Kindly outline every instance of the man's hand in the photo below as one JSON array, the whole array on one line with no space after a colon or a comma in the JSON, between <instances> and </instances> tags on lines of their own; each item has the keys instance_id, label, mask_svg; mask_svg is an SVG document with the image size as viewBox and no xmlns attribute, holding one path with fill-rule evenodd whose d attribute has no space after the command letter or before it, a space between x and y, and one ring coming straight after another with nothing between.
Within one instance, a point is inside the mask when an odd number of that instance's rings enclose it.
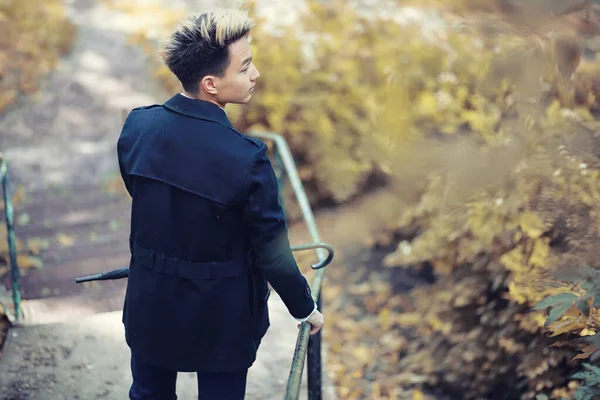
<instances>
[{"instance_id":1,"label":"man's hand","mask_svg":"<svg viewBox=\"0 0 600 400\"><path fill-rule=\"evenodd\" d=\"M314 335L320 331L324 324L324 317L322 313L321 313L317 310L315 310L315 311L307 321L311 326L310 336ZM300 328L301 324L298 324L298 328Z\"/></svg>"}]
</instances>

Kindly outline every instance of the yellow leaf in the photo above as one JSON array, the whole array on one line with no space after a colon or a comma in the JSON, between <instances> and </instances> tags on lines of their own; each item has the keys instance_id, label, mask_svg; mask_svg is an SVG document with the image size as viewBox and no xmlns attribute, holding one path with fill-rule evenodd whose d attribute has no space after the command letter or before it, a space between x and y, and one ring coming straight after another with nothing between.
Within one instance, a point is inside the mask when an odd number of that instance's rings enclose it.
<instances>
[{"instance_id":1,"label":"yellow leaf","mask_svg":"<svg viewBox=\"0 0 600 400\"><path fill-rule=\"evenodd\" d=\"M57 237L58 242L62 245L66 247L70 247L71 246L75 243L75 239L74 237L62 234L58 234Z\"/></svg>"},{"instance_id":2,"label":"yellow leaf","mask_svg":"<svg viewBox=\"0 0 600 400\"><path fill-rule=\"evenodd\" d=\"M41 269L43 266L42 260L40 258L21 254L17 255L17 265L21 271L28 269Z\"/></svg>"},{"instance_id":3,"label":"yellow leaf","mask_svg":"<svg viewBox=\"0 0 600 400\"><path fill-rule=\"evenodd\" d=\"M520 215L518 223L521 230L525 233L530 237L536 239L540 237L545 231L545 227L541 219L535 214L531 212L524 212Z\"/></svg>"},{"instance_id":4,"label":"yellow leaf","mask_svg":"<svg viewBox=\"0 0 600 400\"><path fill-rule=\"evenodd\" d=\"M372 356L373 352L369 350L366 346L362 345L358 345L360 346L355 347L352 352L355 358L360 362L365 365L370 364L372 361Z\"/></svg>"},{"instance_id":5,"label":"yellow leaf","mask_svg":"<svg viewBox=\"0 0 600 400\"><path fill-rule=\"evenodd\" d=\"M412 393L412 399L415 400L424 400L424 396L422 392L419 390L414 390Z\"/></svg>"},{"instance_id":6,"label":"yellow leaf","mask_svg":"<svg viewBox=\"0 0 600 400\"><path fill-rule=\"evenodd\" d=\"M557 336L561 334L570 332L584 328L584 326L581 322L576 319L566 319L564 320L556 321L548 326L548 328L551 332L551 336Z\"/></svg>"},{"instance_id":7,"label":"yellow leaf","mask_svg":"<svg viewBox=\"0 0 600 400\"><path fill-rule=\"evenodd\" d=\"M396 317L396 322L403 327L414 326L418 325L422 320L421 314L417 313L402 313Z\"/></svg>"},{"instance_id":8,"label":"yellow leaf","mask_svg":"<svg viewBox=\"0 0 600 400\"><path fill-rule=\"evenodd\" d=\"M503 254L500 258L500 262L508 269L517 272L522 270L526 270L526 266L523 265L523 249L519 246L508 252Z\"/></svg>"},{"instance_id":9,"label":"yellow leaf","mask_svg":"<svg viewBox=\"0 0 600 400\"><path fill-rule=\"evenodd\" d=\"M379 323L384 327L388 328L390 327L392 322L390 319L391 312L389 308L384 308L379 312L378 317Z\"/></svg>"},{"instance_id":10,"label":"yellow leaf","mask_svg":"<svg viewBox=\"0 0 600 400\"><path fill-rule=\"evenodd\" d=\"M534 266L541 267L545 266L549 255L550 249L548 245L548 240L539 239L534 242L533 249L529 258L529 264Z\"/></svg>"},{"instance_id":11,"label":"yellow leaf","mask_svg":"<svg viewBox=\"0 0 600 400\"><path fill-rule=\"evenodd\" d=\"M427 117L435 116L438 112L438 108L437 101L434 94L431 92L421 92L417 104L417 108L422 116Z\"/></svg>"},{"instance_id":12,"label":"yellow leaf","mask_svg":"<svg viewBox=\"0 0 600 400\"><path fill-rule=\"evenodd\" d=\"M595 330L587 328L585 328L580 332L580 336L592 336L596 334L597 332Z\"/></svg>"}]
</instances>

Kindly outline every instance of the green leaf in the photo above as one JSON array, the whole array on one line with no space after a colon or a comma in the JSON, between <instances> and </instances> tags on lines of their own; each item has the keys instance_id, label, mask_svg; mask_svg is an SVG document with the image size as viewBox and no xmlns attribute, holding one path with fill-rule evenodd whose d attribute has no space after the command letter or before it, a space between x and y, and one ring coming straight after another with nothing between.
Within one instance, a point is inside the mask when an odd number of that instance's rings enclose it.
<instances>
[{"instance_id":1,"label":"green leaf","mask_svg":"<svg viewBox=\"0 0 600 400\"><path fill-rule=\"evenodd\" d=\"M548 297L537 304L532 308L535 310L540 310L557 305L562 304L568 303L569 308L578 297L572 293L562 293L557 295Z\"/></svg>"},{"instance_id":2,"label":"green leaf","mask_svg":"<svg viewBox=\"0 0 600 400\"><path fill-rule=\"evenodd\" d=\"M596 333L596 334L582 338L582 340L586 343L593 345L598 348L600 348L600 333Z\"/></svg>"},{"instance_id":3,"label":"green leaf","mask_svg":"<svg viewBox=\"0 0 600 400\"><path fill-rule=\"evenodd\" d=\"M590 378L589 377L592 375L590 372L584 371L580 371L570 376L570 378L575 379L585 380Z\"/></svg>"},{"instance_id":4,"label":"green leaf","mask_svg":"<svg viewBox=\"0 0 600 400\"><path fill-rule=\"evenodd\" d=\"M583 315L588 316L590 311L590 307L588 301L588 300L591 296L587 294L582 297L576 301L575 306L581 311Z\"/></svg>"},{"instance_id":5,"label":"green leaf","mask_svg":"<svg viewBox=\"0 0 600 400\"><path fill-rule=\"evenodd\" d=\"M594 295L593 307L596 308L600 307L600 288L595 288L592 294Z\"/></svg>"},{"instance_id":6,"label":"green leaf","mask_svg":"<svg viewBox=\"0 0 600 400\"><path fill-rule=\"evenodd\" d=\"M591 400L592 398L592 396L584 391L583 388L579 388L574 394L574 399L577 400Z\"/></svg>"},{"instance_id":7,"label":"green leaf","mask_svg":"<svg viewBox=\"0 0 600 400\"><path fill-rule=\"evenodd\" d=\"M600 395L600 388L598 387L586 386L582 386L581 388L584 392L589 394L592 395Z\"/></svg>"},{"instance_id":8,"label":"green leaf","mask_svg":"<svg viewBox=\"0 0 600 400\"><path fill-rule=\"evenodd\" d=\"M585 279L580 285L580 287L586 291L590 291L596 288L596 284L591 280L589 279Z\"/></svg>"},{"instance_id":9,"label":"green leaf","mask_svg":"<svg viewBox=\"0 0 600 400\"><path fill-rule=\"evenodd\" d=\"M600 376L592 375L586 382L586 386L600 388Z\"/></svg>"},{"instance_id":10,"label":"green leaf","mask_svg":"<svg viewBox=\"0 0 600 400\"><path fill-rule=\"evenodd\" d=\"M596 374L599 376L600 376L600 368L591 364L587 363L584 363L583 366L587 369Z\"/></svg>"},{"instance_id":11,"label":"green leaf","mask_svg":"<svg viewBox=\"0 0 600 400\"><path fill-rule=\"evenodd\" d=\"M564 314L572 305L572 303L563 303L565 304L560 304L556 306L549 312L548 317L546 321L546 325L556 321L561 318Z\"/></svg>"}]
</instances>

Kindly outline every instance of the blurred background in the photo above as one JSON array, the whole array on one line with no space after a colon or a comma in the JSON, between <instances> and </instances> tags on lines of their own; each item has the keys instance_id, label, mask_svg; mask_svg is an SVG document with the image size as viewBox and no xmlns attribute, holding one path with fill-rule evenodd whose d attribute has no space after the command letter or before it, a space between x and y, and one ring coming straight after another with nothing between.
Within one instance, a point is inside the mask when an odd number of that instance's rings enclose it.
<instances>
[{"instance_id":1,"label":"blurred background","mask_svg":"<svg viewBox=\"0 0 600 400\"><path fill-rule=\"evenodd\" d=\"M600 342L600 144L600 5L593 1L549 0L257 0L253 1L129 0L0 0L0 153L9 163L24 308L41 323L59 321L62 314L105 312L121 308L123 281L75 286L71 278L127 265L128 200L118 176L114 149L125 115L134 107L162 102L182 89L157 56L159 42L182 16L218 5L248 8L258 24L251 34L255 63L262 75L249 105L226 107L231 120L241 132L266 131L282 134L290 145L323 238L337 249L336 261L328 270L323 288L328 373L339 399L591 399L600 397L600 369L594 366ZM5 224L0 222L0 309L2 333L13 323L11 282ZM282 182L293 243L310 241L289 184ZM297 256L303 267L314 261L308 255Z\"/></svg>"}]
</instances>

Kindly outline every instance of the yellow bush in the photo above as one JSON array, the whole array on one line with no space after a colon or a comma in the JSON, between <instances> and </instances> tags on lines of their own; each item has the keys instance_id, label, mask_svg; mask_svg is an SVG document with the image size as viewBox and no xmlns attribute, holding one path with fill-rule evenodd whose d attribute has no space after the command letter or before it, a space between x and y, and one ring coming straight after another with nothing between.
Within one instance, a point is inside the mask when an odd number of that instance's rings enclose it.
<instances>
[{"instance_id":1,"label":"yellow bush","mask_svg":"<svg viewBox=\"0 0 600 400\"><path fill-rule=\"evenodd\" d=\"M586 104L572 109L572 89L559 73L555 43L540 36L521 33L499 20L490 19L496 30L492 36L466 24L457 29L449 16L430 39L416 26L362 18L338 3L330 8L315 4L300 25L305 33L314 38L312 63L298 65L295 57L269 59L266 47L276 54L298 48L291 30L274 40L259 30L255 35L257 62L265 77L253 103L241 110L243 128L256 126L285 133L304 169L306 182L317 188L319 198L330 197L341 202L362 191L365 177L383 170L391 182L400 181L399 190L421 193L420 199L394 226L398 235L407 230L419 232L416 238L402 243L386 260L389 267L430 263L438 274L447 275L435 287L415 290L415 313L422 316L402 364L384 372L403 375L415 372L401 383L408 384L419 376L430 387L445 388L467 398L490 395L514 383L513 395L531 399L541 392L558 399L572 390L564 374L579 364L566 365L577 352L569 348L545 349L555 341L541 334L545 316L543 311L529 313L530 308L547 296L569 290L551 284L551 272L579 261L597 263L591 244L597 244L598 171L591 166L597 157L589 151L594 141L589 129L594 122ZM428 185L406 184L404 170L420 167ZM286 58L291 58L295 68L314 68L300 77L284 74ZM290 81L285 95L276 95ZM282 79L276 86L269 86L275 79ZM274 98L283 99L277 108ZM307 96L312 103L301 102Z\"/></svg>"},{"instance_id":2,"label":"yellow bush","mask_svg":"<svg viewBox=\"0 0 600 400\"><path fill-rule=\"evenodd\" d=\"M74 27L65 16L63 2L59 0L50 0L41 2L36 0L0 0L0 67L0 109L0 113L20 95L33 93L38 87L39 79L49 73L58 61L59 56L70 48L74 37Z\"/></svg>"},{"instance_id":3,"label":"yellow bush","mask_svg":"<svg viewBox=\"0 0 600 400\"><path fill-rule=\"evenodd\" d=\"M556 271L574 269L583 264L598 268L600 189L597 141L593 133L598 126L589 110L596 105L592 92L595 77L589 73L579 73L575 80L576 106L572 107L573 91L558 74L554 47L535 38L511 33L501 39L510 47L485 60L487 68L500 84L492 85L497 88L505 84L509 89L504 97L486 93L469 93L467 101L478 105L476 111L461 114L470 126L450 141L431 135L417 147L425 158L436 156L420 200L395 223L397 235L407 231L419 233L400 242L397 249L384 260L388 267L432 265L441 280L431 287L416 289L413 294L414 308L409 314L422 316L414 325L416 340L409 345L398 369L406 378L403 383L408 384L413 376L421 376L425 384L459 394L465 398L486 398L498 392L516 398L534 398L540 393L558 399L572 395L579 384L569 381L568 374L581 367L577 362L567 363L576 356L577 345L565 346L563 340L543 336L546 311L530 312L531 308L546 297L576 290L573 285L566 285L556 278ZM552 315L547 329L554 335L595 333L597 310L592 309L588 316L572 310L565 315ZM443 132L448 124L448 118L441 118L434 123ZM520 69L511 68L508 53L519 61ZM486 111L497 106L494 120ZM434 154L427 150L440 147Z\"/></svg>"}]
</instances>

